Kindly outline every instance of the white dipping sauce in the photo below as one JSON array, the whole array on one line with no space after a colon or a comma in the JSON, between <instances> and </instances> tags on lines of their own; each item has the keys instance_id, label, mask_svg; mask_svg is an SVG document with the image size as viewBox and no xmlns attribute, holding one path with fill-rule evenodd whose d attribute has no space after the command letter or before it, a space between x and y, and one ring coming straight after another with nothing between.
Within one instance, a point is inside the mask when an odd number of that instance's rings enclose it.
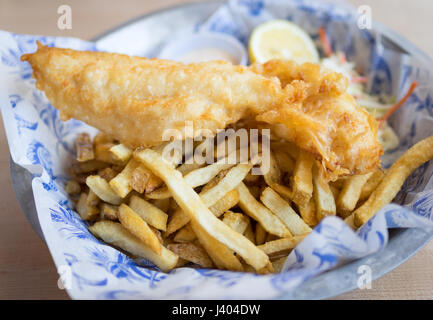
<instances>
[{"instance_id":1,"label":"white dipping sauce","mask_svg":"<svg viewBox=\"0 0 433 320\"><path fill-rule=\"evenodd\" d=\"M186 64L196 62L200 62L216 60L222 60L230 62L233 64L237 64L239 62L232 55L225 51L215 48L208 47L210 48L204 48L191 51L185 54L176 60L178 60Z\"/></svg>"}]
</instances>

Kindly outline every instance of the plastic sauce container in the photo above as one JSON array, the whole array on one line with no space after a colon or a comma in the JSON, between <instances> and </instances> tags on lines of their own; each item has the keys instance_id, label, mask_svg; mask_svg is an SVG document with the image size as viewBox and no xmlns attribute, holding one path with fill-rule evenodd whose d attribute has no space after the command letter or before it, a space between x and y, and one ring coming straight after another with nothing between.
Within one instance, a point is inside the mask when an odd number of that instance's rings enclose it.
<instances>
[{"instance_id":1,"label":"plastic sauce container","mask_svg":"<svg viewBox=\"0 0 433 320\"><path fill-rule=\"evenodd\" d=\"M184 63L188 63L218 60L222 60L230 62L234 64L246 65L248 60L247 52L243 45L234 37L218 33L198 33L194 34L191 34L179 36L176 40L169 41L161 50L157 58L180 61Z\"/></svg>"}]
</instances>

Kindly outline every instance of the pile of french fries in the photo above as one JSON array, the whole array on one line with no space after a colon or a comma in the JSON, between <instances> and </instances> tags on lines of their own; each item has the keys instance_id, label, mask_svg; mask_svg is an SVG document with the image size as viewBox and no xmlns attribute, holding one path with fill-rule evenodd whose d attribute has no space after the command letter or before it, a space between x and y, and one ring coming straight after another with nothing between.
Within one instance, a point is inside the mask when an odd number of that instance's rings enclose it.
<instances>
[{"instance_id":1,"label":"pile of french fries","mask_svg":"<svg viewBox=\"0 0 433 320\"><path fill-rule=\"evenodd\" d=\"M271 141L270 170L262 175L251 175L251 169L257 164L253 159L240 163L228 164L225 158L215 160L214 164L182 163L186 155L180 154L169 162L162 157L163 146L133 150L101 133L92 140L88 134L82 132L76 139L77 155L70 168L72 180L68 181L65 188L75 202L77 211L83 220L92 222L89 229L96 236L106 242L127 252L133 257L145 258L165 272L186 265L240 271L262 273L279 272L288 254L326 216L338 215L355 229L365 223L384 205L392 201L409 174L420 165L433 157L433 137L423 140L410 149L387 171L377 169L364 175L345 177L329 183L320 178L317 161L308 153L298 148L292 143L281 141Z\"/></svg>"}]
</instances>

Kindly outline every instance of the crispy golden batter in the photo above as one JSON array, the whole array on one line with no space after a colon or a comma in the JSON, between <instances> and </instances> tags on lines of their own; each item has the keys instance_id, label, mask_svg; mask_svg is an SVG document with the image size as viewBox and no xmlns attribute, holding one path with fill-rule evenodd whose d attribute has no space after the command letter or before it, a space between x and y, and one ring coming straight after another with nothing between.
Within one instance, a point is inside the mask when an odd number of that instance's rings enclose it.
<instances>
[{"instance_id":1,"label":"crispy golden batter","mask_svg":"<svg viewBox=\"0 0 433 320\"><path fill-rule=\"evenodd\" d=\"M346 93L348 81L343 75L320 67L318 64L306 63L299 65L292 61L272 60L263 64L257 64L250 67L253 71L270 78L276 77L280 80L290 102L283 107L271 110L257 116L256 119L274 125L272 128L275 134L282 138L295 142L298 146L315 154L317 158L322 160L322 164L336 176L344 174L359 174L367 172L378 166L380 156L383 152L382 148L377 139L377 121L367 111L357 106L353 97Z\"/></svg>"},{"instance_id":2,"label":"crispy golden batter","mask_svg":"<svg viewBox=\"0 0 433 320\"><path fill-rule=\"evenodd\" d=\"M382 150L377 139L377 124L373 117L357 106L353 98L345 93L347 80L339 74L321 69L318 65L311 64L297 65L291 62L273 61L249 68L218 61L185 65L177 62L98 52L83 52L67 49L51 48L38 44L37 53L23 55L21 60L30 62L33 69L37 88L44 91L52 105L59 109L62 119L76 118L83 121L133 147L142 146L154 146L161 143L165 129L176 129L183 131L186 121L192 121L195 129L208 129L214 132L242 119L251 119L268 123L278 136L294 142L300 147L313 153L332 177L343 174L364 173L376 167Z\"/></svg>"}]
</instances>

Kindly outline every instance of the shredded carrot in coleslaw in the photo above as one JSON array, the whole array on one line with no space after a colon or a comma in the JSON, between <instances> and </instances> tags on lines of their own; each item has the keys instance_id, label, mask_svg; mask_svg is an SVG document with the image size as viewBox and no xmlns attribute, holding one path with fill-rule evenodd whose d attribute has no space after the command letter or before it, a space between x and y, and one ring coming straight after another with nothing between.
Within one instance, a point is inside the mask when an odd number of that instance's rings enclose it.
<instances>
[{"instance_id":1,"label":"shredded carrot in coleslaw","mask_svg":"<svg viewBox=\"0 0 433 320\"><path fill-rule=\"evenodd\" d=\"M368 78L367 77L357 76L359 77L355 77L351 78L351 82L354 83L366 83L368 82Z\"/></svg>"},{"instance_id":2,"label":"shredded carrot in coleslaw","mask_svg":"<svg viewBox=\"0 0 433 320\"><path fill-rule=\"evenodd\" d=\"M341 64L345 64L347 61L346 56L344 52L341 52L340 55L340 60Z\"/></svg>"},{"instance_id":3,"label":"shredded carrot in coleslaw","mask_svg":"<svg viewBox=\"0 0 433 320\"><path fill-rule=\"evenodd\" d=\"M413 92L417 86L418 84L415 80L411 85L408 91L402 99L396 103L393 107L389 108L385 114L380 118L378 119L380 122L380 126L382 125L384 121L385 121L397 110L406 102Z\"/></svg>"},{"instance_id":4,"label":"shredded carrot in coleslaw","mask_svg":"<svg viewBox=\"0 0 433 320\"><path fill-rule=\"evenodd\" d=\"M332 55L333 52L328 38L325 30L323 27L320 27L319 30L319 35L322 45L324 52L328 57Z\"/></svg>"}]
</instances>

